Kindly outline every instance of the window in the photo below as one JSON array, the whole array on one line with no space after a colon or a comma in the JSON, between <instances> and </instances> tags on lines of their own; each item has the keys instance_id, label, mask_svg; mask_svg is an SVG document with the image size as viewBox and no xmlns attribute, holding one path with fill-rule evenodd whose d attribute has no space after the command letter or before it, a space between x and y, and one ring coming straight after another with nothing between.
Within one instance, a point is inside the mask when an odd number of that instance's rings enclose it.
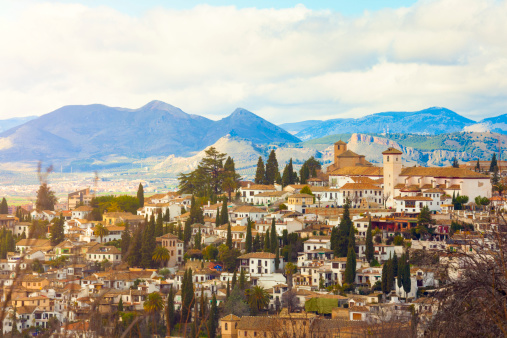
<instances>
[{"instance_id":1,"label":"window","mask_svg":"<svg viewBox=\"0 0 507 338\"><path fill-rule=\"evenodd\" d=\"M225 330L228 330L228 323L225 323Z\"/></svg>"}]
</instances>

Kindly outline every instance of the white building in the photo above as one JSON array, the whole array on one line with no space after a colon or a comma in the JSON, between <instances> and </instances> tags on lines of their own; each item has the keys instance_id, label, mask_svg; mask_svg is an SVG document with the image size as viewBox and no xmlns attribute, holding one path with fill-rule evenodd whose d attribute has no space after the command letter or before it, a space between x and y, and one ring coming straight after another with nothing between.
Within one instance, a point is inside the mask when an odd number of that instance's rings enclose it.
<instances>
[{"instance_id":1,"label":"white building","mask_svg":"<svg viewBox=\"0 0 507 338\"><path fill-rule=\"evenodd\" d=\"M251 277L256 276L260 276L275 273L275 259L276 255L272 253L260 252L253 252L255 253L250 253L237 257L240 261L240 271L244 270L249 273ZM279 269L283 269L284 265L283 261L283 257L280 257Z\"/></svg>"}]
</instances>

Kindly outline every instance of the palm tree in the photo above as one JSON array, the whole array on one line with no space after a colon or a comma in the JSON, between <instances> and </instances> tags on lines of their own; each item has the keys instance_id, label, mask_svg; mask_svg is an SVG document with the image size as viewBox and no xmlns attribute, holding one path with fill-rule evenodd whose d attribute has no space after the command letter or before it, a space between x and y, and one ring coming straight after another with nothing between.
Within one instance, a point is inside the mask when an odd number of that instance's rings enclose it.
<instances>
[{"instance_id":1,"label":"palm tree","mask_svg":"<svg viewBox=\"0 0 507 338\"><path fill-rule=\"evenodd\" d=\"M153 316L152 320L153 324L153 328L155 332L155 315L161 312L164 307L163 302L163 300L160 294L156 292L151 292L147 297L143 305L145 312L149 315Z\"/></svg>"},{"instance_id":2,"label":"palm tree","mask_svg":"<svg viewBox=\"0 0 507 338\"><path fill-rule=\"evenodd\" d=\"M265 308L269 305L269 295L265 289L259 286L254 286L253 288L249 289L246 290L246 292L248 303L253 311L256 312L261 310Z\"/></svg>"},{"instance_id":3,"label":"palm tree","mask_svg":"<svg viewBox=\"0 0 507 338\"><path fill-rule=\"evenodd\" d=\"M169 250L161 246L159 246L155 248L155 249L152 256L152 260L156 262L159 262L161 266L161 268L164 264L166 262L170 259L170 255Z\"/></svg>"},{"instance_id":4,"label":"palm tree","mask_svg":"<svg viewBox=\"0 0 507 338\"><path fill-rule=\"evenodd\" d=\"M109 230L100 223L95 226L94 235L100 237L101 241L101 244L103 241L103 237L108 235L109 234Z\"/></svg>"}]
</instances>

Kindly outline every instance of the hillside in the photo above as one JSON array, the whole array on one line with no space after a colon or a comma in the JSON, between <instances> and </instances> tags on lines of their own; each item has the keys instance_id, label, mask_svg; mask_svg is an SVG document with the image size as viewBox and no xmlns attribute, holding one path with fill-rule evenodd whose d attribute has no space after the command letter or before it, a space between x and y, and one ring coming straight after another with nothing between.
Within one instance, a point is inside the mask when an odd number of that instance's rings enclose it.
<instances>
[{"instance_id":1,"label":"hillside","mask_svg":"<svg viewBox=\"0 0 507 338\"><path fill-rule=\"evenodd\" d=\"M8 119L0 120L0 132L2 132L25 123L38 117L36 116L30 116L26 117L16 117Z\"/></svg>"}]
</instances>

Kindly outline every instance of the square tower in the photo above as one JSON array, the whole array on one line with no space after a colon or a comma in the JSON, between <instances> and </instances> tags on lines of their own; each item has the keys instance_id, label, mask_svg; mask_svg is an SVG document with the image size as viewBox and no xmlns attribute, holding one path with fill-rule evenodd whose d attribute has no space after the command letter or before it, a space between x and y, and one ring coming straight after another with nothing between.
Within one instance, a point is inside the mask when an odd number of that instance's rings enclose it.
<instances>
[{"instance_id":1,"label":"square tower","mask_svg":"<svg viewBox=\"0 0 507 338\"><path fill-rule=\"evenodd\" d=\"M383 165L384 187L384 196L387 200L386 203L386 207L394 207L394 188L398 183L399 177L401 173L402 167L402 152L396 148L390 147L382 153L383 155Z\"/></svg>"}]
</instances>

